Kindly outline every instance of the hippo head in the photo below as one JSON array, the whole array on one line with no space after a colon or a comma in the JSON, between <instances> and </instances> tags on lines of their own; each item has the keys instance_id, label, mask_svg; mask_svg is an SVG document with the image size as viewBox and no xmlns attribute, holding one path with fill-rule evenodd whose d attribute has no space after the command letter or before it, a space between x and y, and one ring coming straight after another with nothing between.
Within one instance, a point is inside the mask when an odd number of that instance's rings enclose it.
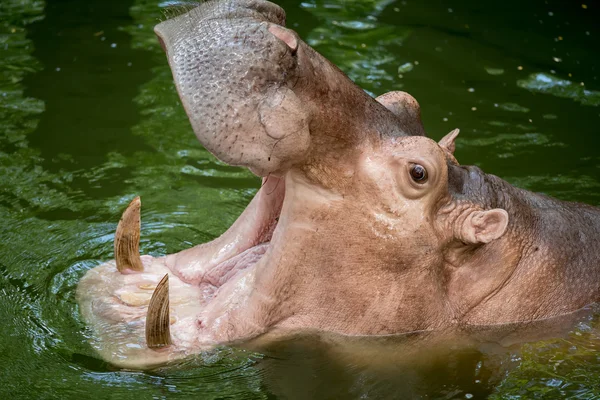
<instances>
[{"instance_id":1,"label":"hippo head","mask_svg":"<svg viewBox=\"0 0 600 400\"><path fill-rule=\"evenodd\" d=\"M165 257L138 256L140 201L135 199L125 213L116 233L114 261L90 270L78 285L78 298L84 318L93 326L99 339L97 348L104 358L119 365L137 367L164 362L217 344L244 341L269 333L313 329L351 335L384 335L443 327L453 319L453 303L447 289L453 275L439 265L447 248L461 244L482 245L501 237L507 226L507 214L459 196L466 185L462 170L451 155L455 132L438 144L424 137L418 106L411 96L397 91L373 99L284 25L284 11L269 2L256 0L210 1L176 18L160 23L155 29L168 56L177 89L194 130L203 145L225 163L244 166L263 178L263 184L254 199L230 229L214 241Z\"/></svg>"}]
</instances>

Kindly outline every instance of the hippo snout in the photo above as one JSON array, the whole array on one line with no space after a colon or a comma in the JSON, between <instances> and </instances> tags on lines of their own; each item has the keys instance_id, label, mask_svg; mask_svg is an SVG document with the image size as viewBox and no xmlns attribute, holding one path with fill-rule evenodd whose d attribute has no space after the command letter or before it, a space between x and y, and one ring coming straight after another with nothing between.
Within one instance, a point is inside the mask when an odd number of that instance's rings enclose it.
<instances>
[{"instance_id":1,"label":"hippo snout","mask_svg":"<svg viewBox=\"0 0 600 400\"><path fill-rule=\"evenodd\" d=\"M207 149L224 162L247 167L257 174L263 176L285 170L307 153L310 141L308 126L310 115L290 87L294 80L297 65L296 52L299 40L296 33L285 28L285 12L278 6L266 1L233 1L205 3L187 13L161 23L154 29L168 57L179 94L197 137Z\"/></svg>"}]
</instances>

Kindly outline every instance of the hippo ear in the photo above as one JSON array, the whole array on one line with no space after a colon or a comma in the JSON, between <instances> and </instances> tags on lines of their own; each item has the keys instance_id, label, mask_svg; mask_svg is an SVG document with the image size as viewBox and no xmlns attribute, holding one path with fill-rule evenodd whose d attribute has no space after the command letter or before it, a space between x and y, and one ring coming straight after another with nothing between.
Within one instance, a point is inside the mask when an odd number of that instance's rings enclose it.
<instances>
[{"instance_id":1,"label":"hippo ear","mask_svg":"<svg viewBox=\"0 0 600 400\"><path fill-rule=\"evenodd\" d=\"M425 131L421 119L420 107L416 99L406 92L398 91L392 91L377 97L376 101L383 105L397 117L403 130L408 134L411 135L425 136Z\"/></svg>"},{"instance_id":2,"label":"hippo ear","mask_svg":"<svg viewBox=\"0 0 600 400\"><path fill-rule=\"evenodd\" d=\"M451 154L453 154L455 150L455 141L460 131L459 129L454 129L443 137L439 142L438 145Z\"/></svg>"},{"instance_id":3,"label":"hippo ear","mask_svg":"<svg viewBox=\"0 0 600 400\"><path fill-rule=\"evenodd\" d=\"M458 233L461 240L466 243L471 244L485 244L499 238L505 233L509 219L507 211L500 209L493 209L484 211L474 211L465 219Z\"/></svg>"}]
</instances>

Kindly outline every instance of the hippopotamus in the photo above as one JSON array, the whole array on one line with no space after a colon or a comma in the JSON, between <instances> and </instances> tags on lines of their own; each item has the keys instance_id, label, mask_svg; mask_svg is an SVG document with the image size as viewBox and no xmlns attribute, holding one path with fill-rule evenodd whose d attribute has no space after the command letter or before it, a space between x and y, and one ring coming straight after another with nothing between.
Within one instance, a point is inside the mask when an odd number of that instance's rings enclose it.
<instances>
[{"instance_id":1,"label":"hippopotamus","mask_svg":"<svg viewBox=\"0 0 600 400\"><path fill-rule=\"evenodd\" d=\"M280 7L263 0L208 1L184 14L156 25L155 31L167 55L179 95L198 140L222 162L247 168L262 179L261 188L234 224L217 239L171 255L156 257L139 254L141 200L137 196L126 209L115 233L114 259L88 271L77 286L81 314L95 333L95 347L106 360L121 367L140 368L176 360L220 344L262 343L306 331L323 332L349 337L382 337L413 332L455 332L487 327L550 320L596 302L600 299L600 208L562 201L515 187L477 167L460 165L454 155L458 130L452 131L438 142L426 137L417 101L405 92L391 92L374 99L285 26L285 13Z\"/></svg>"}]
</instances>

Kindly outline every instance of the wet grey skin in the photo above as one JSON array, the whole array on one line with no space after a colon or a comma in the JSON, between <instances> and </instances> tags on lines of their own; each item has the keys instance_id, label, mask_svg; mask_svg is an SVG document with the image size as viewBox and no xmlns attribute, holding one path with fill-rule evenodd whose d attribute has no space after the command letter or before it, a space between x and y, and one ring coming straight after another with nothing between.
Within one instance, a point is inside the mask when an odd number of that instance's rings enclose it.
<instances>
[{"instance_id":1,"label":"wet grey skin","mask_svg":"<svg viewBox=\"0 0 600 400\"><path fill-rule=\"evenodd\" d=\"M83 318L95 331L94 345L104 359L121 367L142 368L170 362L221 344L245 344L258 349L287 336L311 332L338 337L327 341L343 344L348 337L380 337L418 331L437 340L420 342L414 353L432 343L464 343L486 332L484 340L513 341L547 332L559 321L573 321L582 309L600 299L600 209L582 204L564 202L519 189L475 167L460 165L454 156L457 128L437 143L423 135L418 103L405 92L390 92L373 100L340 71L284 27L284 12L266 1L223 1L205 3L185 14L157 25L156 31L167 54L176 85L195 132L204 146L226 163L245 166L264 179L260 190L234 224L220 238L165 257L139 256L140 198L135 198L124 213L115 237L115 259L88 271L78 285L77 296ZM369 346L341 346L355 360L373 359Z\"/></svg>"},{"instance_id":2,"label":"wet grey skin","mask_svg":"<svg viewBox=\"0 0 600 400\"><path fill-rule=\"evenodd\" d=\"M384 135L424 135L415 101L409 96L389 105L390 111L373 99L336 67L301 40L295 32L285 28L285 12L278 6L267 1L230 0L208 2L180 16L163 22L156 26L155 31L166 53L180 97L197 137L207 149L228 164L245 166L260 176L281 172L311 156L318 157L325 152L338 152L344 147L350 148L365 138Z\"/></svg>"}]
</instances>

